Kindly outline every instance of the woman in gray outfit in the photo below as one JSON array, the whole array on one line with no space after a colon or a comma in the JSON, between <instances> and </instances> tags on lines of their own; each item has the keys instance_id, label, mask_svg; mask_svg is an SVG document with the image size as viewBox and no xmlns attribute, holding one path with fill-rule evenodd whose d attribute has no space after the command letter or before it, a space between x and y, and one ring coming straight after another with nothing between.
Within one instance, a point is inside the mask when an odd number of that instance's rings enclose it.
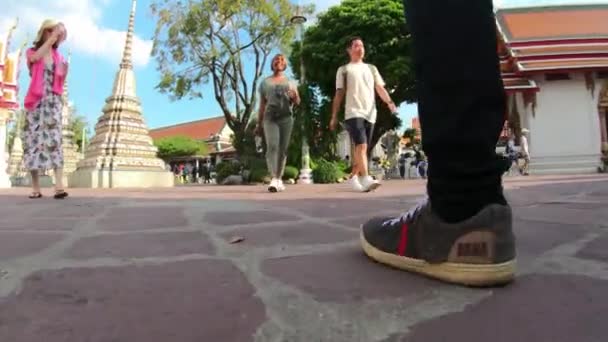
<instances>
[{"instance_id":1,"label":"woman in gray outfit","mask_svg":"<svg viewBox=\"0 0 608 342\"><path fill-rule=\"evenodd\" d=\"M271 183L268 188L268 192L279 192L285 189L282 178L286 163L288 146L290 141L293 125L293 105L299 105L300 99L297 88L289 78L284 75L287 65L286 59L283 54L278 54L272 59L271 68L273 75L268 77L263 80L259 87L260 99L260 106L258 114L258 125L256 130L259 135L263 129L267 148L266 155L267 165L272 177Z\"/></svg>"}]
</instances>

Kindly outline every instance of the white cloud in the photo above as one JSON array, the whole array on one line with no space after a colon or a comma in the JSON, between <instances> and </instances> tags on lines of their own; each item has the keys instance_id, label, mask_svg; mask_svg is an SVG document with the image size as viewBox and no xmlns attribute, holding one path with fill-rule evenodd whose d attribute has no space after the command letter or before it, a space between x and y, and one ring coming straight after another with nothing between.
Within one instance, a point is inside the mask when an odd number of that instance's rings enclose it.
<instances>
[{"instance_id":1,"label":"white cloud","mask_svg":"<svg viewBox=\"0 0 608 342\"><path fill-rule=\"evenodd\" d=\"M12 44L17 44L25 39L26 33L29 34L29 41L33 40L40 24L45 18L52 18L64 22L68 31L68 39L65 46L71 48L74 53L80 53L92 56L97 56L117 64L120 60L124 46L128 21L128 13L121 13L124 18L124 24L125 30L120 31L103 27L100 24L102 12L110 0L70 0L50 1L28 0L3 0L0 16L0 31L3 35L16 17L19 17L19 24ZM137 66L144 66L149 62L152 45L152 41L135 36L133 43L133 63Z\"/></svg>"}]
</instances>

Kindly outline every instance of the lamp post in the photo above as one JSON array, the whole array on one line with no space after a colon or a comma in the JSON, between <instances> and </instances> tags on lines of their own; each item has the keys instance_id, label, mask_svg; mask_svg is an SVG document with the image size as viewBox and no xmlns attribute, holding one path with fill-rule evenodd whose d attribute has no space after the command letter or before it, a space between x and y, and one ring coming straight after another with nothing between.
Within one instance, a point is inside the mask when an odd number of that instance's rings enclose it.
<instances>
[{"instance_id":1,"label":"lamp post","mask_svg":"<svg viewBox=\"0 0 608 342\"><path fill-rule=\"evenodd\" d=\"M301 184L313 184L312 171L310 168L310 161L309 146L304 134L306 133L303 126L299 128L302 130L302 155L301 160L302 168L301 168L298 182ZM290 20L291 23L296 26L296 38L300 43L300 51L303 52L303 40L304 24L307 20L303 12L303 8L298 1L295 15ZM304 61L302 53L300 53L300 85L306 85Z\"/></svg>"},{"instance_id":2,"label":"lamp post","mask_svg":"<svg viewBox=\"0 0 608 342\"><path fill-rule=\"evenodd\" d=\"M88 131L89 133L88 127L83 127L82 132L81 150L82 158L83 159L85 158L86 142Z\"/></svg>"}]
</instances>

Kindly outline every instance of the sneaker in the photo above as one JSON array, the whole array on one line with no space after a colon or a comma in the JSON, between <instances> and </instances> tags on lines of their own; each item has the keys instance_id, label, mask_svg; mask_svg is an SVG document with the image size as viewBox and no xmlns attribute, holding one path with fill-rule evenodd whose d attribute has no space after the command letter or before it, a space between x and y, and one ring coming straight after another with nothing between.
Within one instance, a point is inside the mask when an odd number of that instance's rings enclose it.
<instances>
[{"instance_id":1,"label":"sneaker","mask_svg":"<svg viewBox=\"0 0 608 342\"><path fill-rule=\"evenodd\" d=\"M278 192L279 186L279 181L275 178L273 178L270 183L268 189L269 192L274 193Z\"/></svg>"},{"instance_id":2,"label":"sneaker","mask_svg":"<svg viewBox=\"0 0 608 342\"><path fill-rule=\"evenodd\" d=\"M375 261L408 271L417 273L447 282L471 286L492 286L506 284L513 280L515 271L515 240L512 230L512 214L510 206L497 204L488 205L477 214L469 219L455 224L446 223L433 212L429 201L425 200L398 218L374 218L362 226L360 238L364 252Z\"/></svg>"},{"instance_id":3,"label":"sneaker","mask_svg":"<svg viewBox=\"0 0 608 342\"><path fill-rule=\"evenodd\" d=\"M365 192L370 192L375 190L381 186L380 182L370 176L365 176L367 177L362 177L360 181L362 187L362 191Z\"/></svg>"},{"instance_id":4,"label":"sneaker","mask_svg":"<svg viewBox=\"0 0 608 342\"><path fill-rule=\"evenodd\" d=\"M285 191L285 186L282 180L279 179L277 183L277 189L280 193L281 192Z\"/></svg>"},{"instance_id":5,"label":"sneaker","mask_svg":"<svg viewBox=\"0 0 608 342\"><path fill-rule=\"evenodd\" d=\"M348 181L348 182L354 190L358 192L362 192L363 191L363 187L360 182L358 176L352 176Z\"/></svg>"}]
</instances>

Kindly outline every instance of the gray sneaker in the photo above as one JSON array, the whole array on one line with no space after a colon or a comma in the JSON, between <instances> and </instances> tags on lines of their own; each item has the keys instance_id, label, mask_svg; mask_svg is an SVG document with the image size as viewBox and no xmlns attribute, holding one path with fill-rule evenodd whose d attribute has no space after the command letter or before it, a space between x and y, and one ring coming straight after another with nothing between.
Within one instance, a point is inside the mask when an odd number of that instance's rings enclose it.
<instances>
[{"instance_id":1,"label":"gray sneaker","mask_svg":"<svg viewBox=\"0 0 608 342\"><path fill-rule=\"evenodd\" d=\"M464 221L454 224L446 223L433 212L430 203L427 199L398 218L374 218L362 226L360 238L364 252L371 258L378 262L447 282L471 286L494 286L508 283L514 279L515 267L515 240L512 230L512 209L507 205L492 204L487 206L474 216Z\"/></svg>"}]
</instances>

